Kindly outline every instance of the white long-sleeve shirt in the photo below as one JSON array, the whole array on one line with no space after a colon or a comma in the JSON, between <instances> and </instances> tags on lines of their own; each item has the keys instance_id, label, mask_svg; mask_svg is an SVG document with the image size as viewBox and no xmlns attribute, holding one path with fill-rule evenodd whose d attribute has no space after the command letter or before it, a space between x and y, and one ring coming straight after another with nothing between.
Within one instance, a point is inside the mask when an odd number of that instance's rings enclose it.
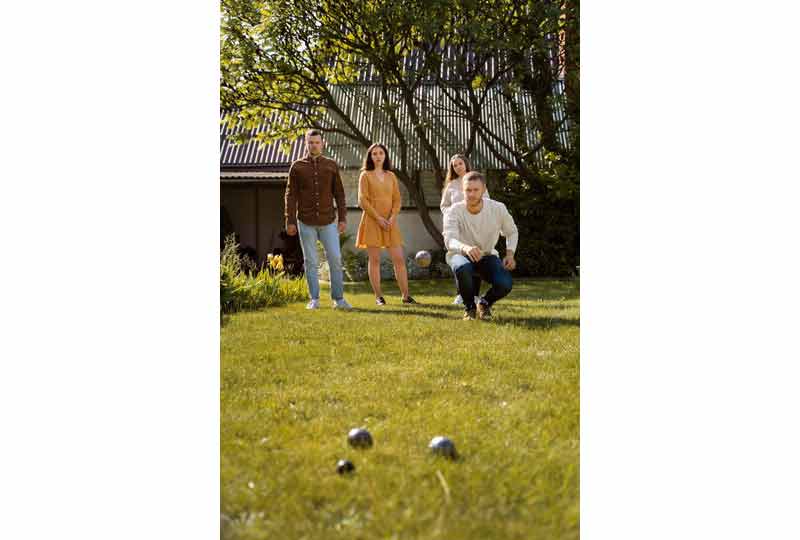
<instances>
[{"instance_id":1,"label":"white long-sleeve shirt","mask_svg":"<svg viewBox=\"0 0 800 540\"><path fill-rule=\"evenodd\" d=\"M464 248L474 246L479 248L483 256L491 254L499 256L495 246L501 233L506 237L506 248L516 252L518 241L518 230L512 217L503 203L490 199L484 199L481 211L476 214L470 213L464 201L452 205L445 215L443 233L445 244L448 250L446 257L448 264L455 254L465 255Z\"/></svg>"},{"instance_id":2,"label":"white long-sleeve shirt","mask_svg":"<svg viewBox=\"0 0 800 540\"><path fill-rule=\"evenodd\" d=\"M443 215L446 213L453 204L464 201L463 184L463 177L459 177L451 181L450 181L443 192L441 201L440 202L440 209ZM488 189L485 189L483 197L485 199L489 199L490 197Z\"/></svg>"}]
</instances>

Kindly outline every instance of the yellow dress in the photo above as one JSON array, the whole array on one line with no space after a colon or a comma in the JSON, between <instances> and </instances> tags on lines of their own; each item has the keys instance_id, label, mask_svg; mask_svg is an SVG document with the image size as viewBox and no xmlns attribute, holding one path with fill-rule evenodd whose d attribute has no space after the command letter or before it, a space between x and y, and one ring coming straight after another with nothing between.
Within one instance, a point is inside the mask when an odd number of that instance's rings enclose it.
<instances>
[{"instance_id":1,"label":"yellow dress","mask_svg":"<svg viewBox=\"0 0 800 540\"><path fill-rule=\"evenodd\" d=\"M401 205L399 186L397 178L391 171L384 171L383 182L377 178L373 171L363 171L359 179L358 202L363 211L358 230L355 244L357 248L377 247L382 248L402 246L403 240L396 219L399 213ZM377 221L378 216L388 219L392 215L395 219L388 231L383 229Z\"/></svg>"}]
</instances>

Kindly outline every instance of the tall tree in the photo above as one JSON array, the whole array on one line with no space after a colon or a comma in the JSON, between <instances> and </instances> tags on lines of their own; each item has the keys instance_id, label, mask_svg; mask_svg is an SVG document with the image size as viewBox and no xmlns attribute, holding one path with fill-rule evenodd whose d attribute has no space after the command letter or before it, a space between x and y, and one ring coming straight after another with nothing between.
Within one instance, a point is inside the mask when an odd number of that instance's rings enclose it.
<instances>
[{"instance_id":1,"label":"tall tree","mask_svg":"<svg viewBox=\"0 0 800 540\"><path fill-rule=\"evenodd\" d=\"M257 136L261 141L292 140L309 127L337 133L365 147L373 142L356 117L367 109L390 127L397 144L396 173L410 194L431 237L442 247L442 238L428 212L418 170L412 169L411 149L419 149L434 172L438 186L442 185L446 163L442 163L438 150L443 136L436 129L445 115L458 117L468 125L468 136L461 149L469 155L480 140L501 163L542 190L536 155L564 150L557 134L562 125L553 112L565 95L554 91L559 65L558 47L576 40L576 33L566 32L567 39L558 40L560 28L571 28L569 14L577 10L548 0L410 0L404 3L346 0L222 0L221 101L231 123L242 122L245 128L256 127L266 117L272 118L267 130ZM488 117L487 102L503 99L511 113L512 139ZM434 102L422 88L433 84L447 96L447 106ZM532 95L537 113L531 118L522 103ZM379 88L367 98L361 90L365 84Z\"/></svg>"},{"instance_id":2,"label":"tall tree","mask_svg":"<svg viewBox=\"0 0 800 540\"><path fill-rule=\"evenodd\" d=\"M441 78L437 82L447 89L446 94L456 111L471 123L477 136L497 159L519 175L536 183L541 156L549 152L565 153L559 132L567 129L566 120L555 112L564 108L565 94L559 90L558 35L560 7L556 2L524 0L467 0L459 4L456 20L461 29L450 36L448 43L472 55L467 60L463 54L447 60L446 70L458 72L459 77ZM512 140L488 121L485 106L499 95L510 111L510 117L503 122L511 126ZM533 99L536 115L529 115L523 101Z\"/></svg>"},{"instance_id":3,"label":"tall tree","mask_svg":"<svg viewBox=\"0 0 800 540\"><path fill-rule=\"evenodd\" d=\"M353 93L365 71L375 69L374 83L380 86L379 96L369 107L385 115L399 143L396 173L414 201L423 222L433 239L443 247L442 235L430 217L419 174L411 168L408 154L410 136L426 153L441 184L443 168L426 128L426 119L420 112L415 92L422 80L421 75L405 70L405 60L415 44L421 42L420 30L407 15L409 7L431 9L431 3L414 0L418 6L383 3L298 0L261 1L253 0L223 0L221 59L221 101L223 108L232 112L227 118L233 124L243 121L245 129L255 127L268 115L272 118L269 128L256 136L261 142L292 140L308 127L341 134L366 148L373 142L332 92L332 85ZM411 120L413 130L410 134L402 129L398 117L398 101Z\"/></svg>"}]
</instances>

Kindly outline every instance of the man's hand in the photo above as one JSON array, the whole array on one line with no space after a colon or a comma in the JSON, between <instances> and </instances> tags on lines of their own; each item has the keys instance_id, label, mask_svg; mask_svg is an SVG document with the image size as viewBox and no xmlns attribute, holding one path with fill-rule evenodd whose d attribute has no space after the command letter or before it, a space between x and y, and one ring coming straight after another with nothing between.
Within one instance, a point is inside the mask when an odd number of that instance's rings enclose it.
<instances>
[{"instance_id":1,"label":"man's hand","mask_svg":"<svg viewBox=\"0 0 800 540\"><path fill-rule=\"evenodd\" d=\"M292 224L288 224L290 225L287 225L287 234L290 236L295 236L297 233L297 229L296 225Z\"/></svg>"},{"instance_id":2,"label":"man's hand","mask_svg":"<svg viewBox=\"0 0 800 540\"><path fill-rule=\"evenodd\" d=\"M514 270L516 266L514 255L513 251L507 251L507 253L503 260L503 264L504 268L510 271Z\"/></svg>"},{"instance_id":3,"label":"man's hand","mask_svg":"<svg viewBox=\"0 0 800 540\"><path fill-rule=\"evenodd\" d=\"M482 254L479 248L475 246L465 246L464 252L468 258L474 262L478 262L482 258Z\"/></svg>"},{"instance_id":4,"label":"man's hand","mask_svg":"<svg viewBox=\"0 0 800 540\"><path fill-rule=\"evenodd\" d=\"M346 228L346 222L342 221L341 221L339 222L338 223L338 230L339 234L343 234L345 232Z\"/></svg>"}]
</instances>

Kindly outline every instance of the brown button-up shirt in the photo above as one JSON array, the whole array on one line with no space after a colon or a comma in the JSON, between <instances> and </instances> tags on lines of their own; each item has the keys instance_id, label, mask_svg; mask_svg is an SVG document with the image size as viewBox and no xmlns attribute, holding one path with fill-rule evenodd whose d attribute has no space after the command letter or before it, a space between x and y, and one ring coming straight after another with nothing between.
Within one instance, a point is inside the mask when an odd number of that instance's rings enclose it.
<instances>
[{"instance_id":1,"label":"brown button-up shirt","mask_svg":"<svg viewBox=\"0 0 800 540\"><path fill-rule=\"evenodd\" d=\"M338 211L338 222L346 222L347 213L344 190L337 163L332 159L322 156L312 159L309 154L293 162L290 168L289 177L285 194L285 216L287 225L296 225L298 219L305 224L315 226L324 226L333 222ZM336 212L334 208L334 199L336 203Z\"/></svg>"}]
</instances>

